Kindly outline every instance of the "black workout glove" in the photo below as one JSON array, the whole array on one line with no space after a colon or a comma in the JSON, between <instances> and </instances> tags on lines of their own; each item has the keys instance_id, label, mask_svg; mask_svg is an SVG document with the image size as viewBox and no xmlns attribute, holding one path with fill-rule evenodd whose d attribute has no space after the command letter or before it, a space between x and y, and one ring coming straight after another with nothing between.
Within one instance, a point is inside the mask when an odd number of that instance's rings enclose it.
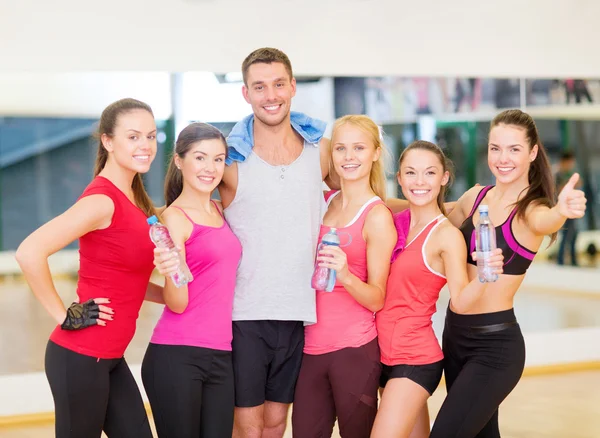
<instances>
[{"instance_id":1,"label":"black workout glove","mask_svg":"<svg viewBox=\"0 0 600 438\"><path fill-rule=\"evenodd\" d=\"M62 330L79 330L97 324L97 320L99 316L99 305L95 303L93 299L91 299L83 303L73 303L67 310L67 316L61 326Z\"/></svg>"}]
</instances>

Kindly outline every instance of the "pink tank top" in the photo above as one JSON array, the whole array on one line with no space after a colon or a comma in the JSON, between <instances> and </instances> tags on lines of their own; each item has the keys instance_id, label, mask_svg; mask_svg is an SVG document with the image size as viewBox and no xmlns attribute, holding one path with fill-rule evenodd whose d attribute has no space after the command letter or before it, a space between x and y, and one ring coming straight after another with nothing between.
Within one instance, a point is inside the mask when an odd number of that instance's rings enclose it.
<instances>
[{"instance_id":1,"label":"pink tank top","mask_svg":"<svg viewBox=\"0 0 600 438\"><path fill-rule=\"evenodd\" d=\"M362 306L337 282L332 292L316 291L317 323L305 327L305 342L304 353L314 355L327 353L350 347L359 347L368 343L377 337L377 333L375 325L374 313ZM379 197L372 197L359 211L355 217L346 227L336 229L340 232L340 239L343 250L347 256L349 271L364 282L368 279L366 245L362 232L365 220L372 207L384 203ZM320 230L319 241L332 227L321 225ZM326 193L327 205L340 191ZM348 246L344 246L349 239L347 234L351 236L351 242Z\"/></svg>"},{"instance_id":2,"label":"pink tank top","mask_svg":"<svg viewBox=\"0 0 600 438\"><path fill-rule=\"evenodd\" d=\"M193 225L193 231L185 244L186 254L186 261L194 279L188 286L189 301L186 310L180 314L173 312L166 306L155 328L150 342L157 344L192 346L231 351L232 333L232 311L237 269L242 250L240 242L230 229L224 218L221 227L213 227L196 224L184 211L180 209Z\"/></svg>"}]
</instances>

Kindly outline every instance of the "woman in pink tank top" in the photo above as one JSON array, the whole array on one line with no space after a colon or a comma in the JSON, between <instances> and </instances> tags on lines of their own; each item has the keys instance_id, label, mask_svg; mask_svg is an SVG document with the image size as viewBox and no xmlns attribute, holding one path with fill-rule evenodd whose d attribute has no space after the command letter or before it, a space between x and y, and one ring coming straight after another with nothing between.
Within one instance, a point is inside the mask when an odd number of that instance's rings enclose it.
<instances>
[{"instance_id":1,"label":"woman in pink tank top","mask_svg":"<svg viewBox=\"0 0 600 438\"><path fill-rule=\"evenodd\" d=\"M447 282L453 305L467 310L484 293L487 284L475 279L469 283L464 261L467 249L461 232L446 220L443 201L445 189L450 179L449 162L439 147L426 141L415 141L404 150L399 161L398 181L409 204L409 210L394 216L399 235L398 246L394 249L384 308L376 315L382 366L381 385L384 390L371 437L429 437L429 425L427 400L438 386L443 370L443 355L433 330L431 321L441 289ZM503 257L499 248L490 261L498 274L502 272Z\"/></svg>"},{"instance_id":2,"label":"woman in pink tank top","mask_svg":"<svg viewBox=\"0 0 600 438\"><path fill-rule=\"evenodd\" d=\"M383 306L391 253L396 241L396 233L391 214L385 205L385 176L381 155L384 148L378 126L367 116L345 116L334 123L332 139L332 164L340 178L341 190L325 194L328 206L320 232L322 238L333 226L339 231L342 248L329 246L317 255L317 264L336 270L337 278L333 292L317 291L317 323L306 327L304 353L295 395L292 422L294 437L330 437L337 417L340 432L342 437L368 437L376 414L378 381L381 369L374 314Z\"/></svg>"},{"instance_id":3,"label":"woman in pink tank top","mask_svg":"<svg viewBox=\"0 0 600 438\"><path fill-rule=\"evenodd\" d=\"M212 193L222 179L227 151L226 142L221 132L213 126L202 123L193 123L185 128L179 135L165 181L165 197L167 207L162 217L193 276L194 280L178 289L168 275L173 269L173 258L162 249L155 249L155 260L160 272L167 275L163 294L166 307L156 326L142 364L142 378L151 406L156 427L159 437L197 436L218 438L231 436L233 427L234 389L231 351L232 331L232 311L236 272L241 255L241 245L225 221L220 204L211 200Z\"/></svg>"}]
</instances>

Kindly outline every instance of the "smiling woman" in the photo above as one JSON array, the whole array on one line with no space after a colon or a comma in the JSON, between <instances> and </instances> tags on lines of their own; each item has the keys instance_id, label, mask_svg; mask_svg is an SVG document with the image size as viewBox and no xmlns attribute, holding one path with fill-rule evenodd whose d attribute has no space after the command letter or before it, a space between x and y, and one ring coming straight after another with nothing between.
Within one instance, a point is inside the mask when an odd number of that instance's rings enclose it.
<instances>
[{"instance_id":1,"label":"smiling woman","mask_svg":"<svg viewBox=\"0 0 600 438\"><path fill-rule=\"evenodd\" d=\"M146 217L154 213L153 204L144 189L140 174L148 171L156 153L156 127L152 111L147 104L133 99L123 99L108 106L101 115L98 132L99 142L94 178L74 205L64 213L41 227L25 239L17 250L16 258L34 294L58 324L51 336L46 349L45 369L55 403L56 433L57 438L76 436L99 436L103 429L109 436L133 436L148 438L152 436L140 393L123 355L136 330L136 320L147 290L152 268L152 244L149 239ZM80 266L76 301L66 311L52 280L47 258L78 238L80 245Z\"/></svg>"},{"instance_id":2,"label":"smiling woman","mask_svg":"<svg viewBox=\"0 0 600 438\"><path fill-rule=\"evenodd\" d=\"M216 127L203 123L193 123L182 130L178 137L165 182L165 195L167 207L162 217L195 279L186 285L176 287L170 277L180 258L164 248L155 250L155 261L160 273L167 276L163 295L166 306L154 332L142 364L142 378L152 409L159 436L202 436L208 438L218 438L231 435L233 427L234 393L232 355L232 312L236 272L241 255L241 244L223 218L221 204L211 200L211 194L223 179L227 149L224 136Z\"/></svg>"},{"instance_id":3,"label":"smiling woman","mask_svg":"<svg viewBox=\"0 0 600 438\"><path fill-rule=\"evenodd\" d=\"M502 249L505 259L504 272L470 310L459 309L453 301L449 304L443 336L445 360L444 371L448 395L433 426L431 437L464 436L499 437L498 410L500 404L519 382L525 363L525 343L513 309L515 296L545 236L549 234L553 238L568 218L583 217L586 201L583 192L575 189L579 175L573 175L556 200L550 165L535 123L531 116L519 110L507 110L496 116L490 126L488 153L488 164L496 180L496 186L474 187L461 197L449 216L449 220L462 231L464 241L469 247L469 254L473 249L475 238L475 225L478 221L477 208L480 204L487 205L492 223L501 225L496 228L497 246ZM477 278L476 261L465 253L470 280Z\"/></svg>"}]
</instances>

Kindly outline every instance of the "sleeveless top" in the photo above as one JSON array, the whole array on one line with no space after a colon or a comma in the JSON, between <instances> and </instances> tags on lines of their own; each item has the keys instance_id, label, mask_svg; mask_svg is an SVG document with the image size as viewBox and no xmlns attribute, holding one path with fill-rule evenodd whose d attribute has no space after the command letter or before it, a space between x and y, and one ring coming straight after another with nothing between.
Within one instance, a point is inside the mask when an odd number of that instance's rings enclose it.
<instances>
[{"instance_id":1,"label":"sleeveless top","mask_svg":"<svg viewBox=\"0 0 600 438\"><path fill-rule=\"evenodd\" d=\"M377 313L376 322L382 363L390 366L403 364L414 365L422 365L434 363L443 359L443 354L433 329L431 319L436 310L436 304L441 289L446 283L446 277L432 269L426 259L426 245L431 234L439 224L447 219L441 214L423 228L416 237L412 239L396 257L391 266L387 284L385 305L383 309ZM405 234L407 231L398 230L399 234Z\"/></svg>"},{"instance_id":2,"label":"sleeveless top","mask_svg":"<svg viewBox=\"0 0 600 438\"><path fill-rule=\"evenodd\" d=\"M244 162L237 163L238 175L238 185L234 200L223 212L232 230L241 242L243 252L237 276L233 310L233 320L276 320L303 321L308 324L316 322L315 293L311 287L312 263L317 243L319 226L324 209L319 144L305 143L300 156L289 165L270 165L252 152Z\"/></svg>"},{"instance_id":3,"label":"sleeveless top","mask_svg":"<svg viewBox=\"0 0 600 438\"><path fill-rule=\"evenodd\" d=\"M497 247L502 249L504 260L503 273L507 275L524 275L531 264L536 254L518 243L512 231L512 224L517 212L516 206L511 212L506 221L502 224L495 227L496 235ZM473 216L485 196L493 186L485 186L479 193L469 215L459 228L466 242L468 250L467 259L467 264L476 265L476 261L473 260L471 255L476 249L476 238L475 225L473 222Z\"/></svg>"},{"instance_id":4,"label":"sleeveless top","mask_svg":"<svg viewBox=\"0 0 600 438\"><path fill-rule=\"evenodd\" d=\"M231 351L232 333L232 311L236 272L241 255L241 245L223 218L223 224L219 227L214 227L196 224L181 208L173 206L181 211L193 225L192 233L185 243L186 255L186 262L193 276L194 280L187 285L189 299L187 308L180 314L173 312L166 306L154 330L151 342L156 344L192 346Z\"/></svg>"},{"instance_id":5,"label":"sleeveless top","mask_svg":"<svg viewBox=\"0 0 600 438\"><path fill-rule=\"evenodd\" d=\"M79 238L80 267L77 288L78 300L82 303L92 298L110 298L110 306L115 312L114 320L106 322L106 326L92 326L84 329L72 331L62 330L59 324L49 338L54 343L80 354L105 359L113 359L122 357L136 330L136 323L154 267L153 262L153 252L154 246L149 236L149 226L146 221L146 214L130 201L125 194L106 178L98 176L87 186L80 198L97 194L107 195L113 201L114 211L111 224L105 229L92 231Z\"/></svg>"},{"instance_id":6,"label":"sleeveless top","mask_svg":"<svg viewBox=\"0 0 600 438\"><path fill-rule=\"evenodd\" d=\"M361 305L346 290L337 280L333 292L317 291L317 323L305 328L305 343L304 352L308 354L323 354L349 347L359 347L366 344L376 338L377 334L375 323L374 313ZM368 277L367 262L367 246L362 233L366 217L374 206L384 203L379 197L375 196L363 205L353 220L343 228L336 228L340 233L341 249L347 254L348 270L362 281L366 282ZM319 237L319 241L332 227L321 225ZM327 206L340 191L327 192ZM349 239L345 233L349 234L352 240L349 245L345 246Z\"/></svg>"}]
</instances>

